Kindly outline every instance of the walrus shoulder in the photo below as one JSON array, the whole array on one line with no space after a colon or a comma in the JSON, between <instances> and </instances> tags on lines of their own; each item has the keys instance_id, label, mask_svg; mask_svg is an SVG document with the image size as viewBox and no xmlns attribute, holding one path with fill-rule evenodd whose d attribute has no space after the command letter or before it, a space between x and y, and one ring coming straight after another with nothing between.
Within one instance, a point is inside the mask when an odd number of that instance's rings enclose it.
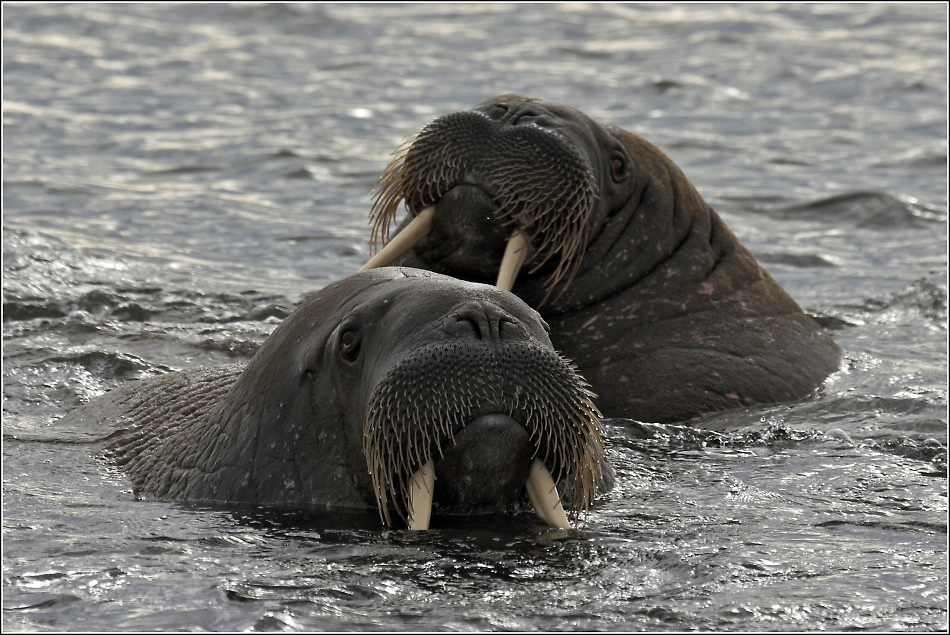
<instances>
[{"instance_id":1,"label":"walrus shoulder","mask_svg":"<svg viewBox=\"0 0 950 635\"><path fill-rule=\"evenodd\" d=\"M112 393L105 399L84 408L80 416L113 421L119 436L106 447L106 454L127 470L137 491L156 496L170 496L174 484L182 480L172 477L196 450L191 438L232 387L244 368L244 363L221 366L184 370L153 379L140 381Z\"/></svg>"}]
</instances>

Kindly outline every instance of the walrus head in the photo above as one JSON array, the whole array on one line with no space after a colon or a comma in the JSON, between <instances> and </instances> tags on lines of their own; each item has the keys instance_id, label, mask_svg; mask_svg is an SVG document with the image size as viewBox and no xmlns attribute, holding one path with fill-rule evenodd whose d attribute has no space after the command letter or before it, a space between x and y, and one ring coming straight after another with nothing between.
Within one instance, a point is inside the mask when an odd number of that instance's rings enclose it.
<instances>
[{"instance_id":1,"label":"walrus head","mask_svg":"<svg viewBox=\"0 0 950 635\"><path fill-rule=\"evenodd\" d=\"M512 510L526 493L540 516L554 526L568 526L554 483L563 481L571 486L569 515L574 519L593 499L603 460L602 426L588 386L569 363L554 351L540 316L512 294L484 285L461 282L431 273L384 270L391 282L379 288L372 302L363 301L342 320L333 338L338 342L342 378L352 377L346 411L353 413L346 427L360 433L362 442L353 460L361 490L366 494L366 475L382 519L391 525L393 510L413 528L425 529L432 509L463 514Z\"/></svg>"},{"instance_id":2,"label":"walrus head","mask_svg":"<svg viewBox=\"0 0 950 635\"><path fill-rule=\"evenodd\" d=\"M509 93L434 120L400 150L380 179L372 213L375 241L385 238L401 201L409 212L390 241L363 268L391 264L415 267L506 288L540 311L551 327L551 339L558 350L574 361L598 394L598 405L607 415L657 421L681 421L708 411L801 398L811 393L839 365L840 349L756 261L671 159L649 141L620 128L600 125L574 108Z\"/></svg>"},{"instance_id":3,"label":"walrus head","mask_svg":"<svg viewBox=\"0 0 950 635\"><path fill-rule=\"evenodd\" d=\"M577 272L587 247L614 211L624 206L637 190L633 162L624 140L573 108L509 93L486 101L471 110L449 114L430 123L412 140L403 145L378 182L372 214L375 241L386 241L400 202L404 202L410 214L394 240L364 268L387 264L412 249L417 266L511 289L522 262L529 267L527 274L543 277L544 295L535 304L543 304L557 288L560 294Z\"/></svg>"},{"instance_id":4,"label":"walrus head","mask_svg":"<svg viewBox=\"0 0 950 635\"><path fill-rule=\"evenodd\" d=\"M165 498L303 508L376 508L387 525L398 514L414 529L427 529L430 513L468 514L508 512L521 508L526 493L541 518L558 527L569 527L567 515L576 519L594 499L604 460L602 425L589 388L570 363L554 351L541 316L514 295L491 286L461 281L427 271L389 267L353 275L320 289L274 330L224 396L200 415L211 398L192 380L177 381L190 393L170 396L166 385L139 391L142 407L128 418L139 426L110 445L110 454L129 471L139 491ZM566 513L554 484L563 482L571 502Z\"/></svg>"}]
</instances>

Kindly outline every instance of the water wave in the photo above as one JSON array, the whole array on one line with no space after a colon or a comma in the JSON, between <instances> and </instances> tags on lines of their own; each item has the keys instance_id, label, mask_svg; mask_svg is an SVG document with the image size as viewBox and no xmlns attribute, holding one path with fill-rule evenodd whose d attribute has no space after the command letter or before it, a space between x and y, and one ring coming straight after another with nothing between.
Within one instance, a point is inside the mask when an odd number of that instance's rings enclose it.
<instances>
[{"instance_id":1,"label":"water wave","mask_svg":"<svg viewBox=\"0 0 950 635\"><path fill-rule=\"evenodd\" d=\"M856 227L881 231L892 231L899 228L930 229L948 221L947 209L942 210L909 197L898 197L887 193L861 191L845 193L805 203L779 208L762 210L763 213L786 220L814 220L836 225L852 225Z\"/></svg>"}]
</instances>

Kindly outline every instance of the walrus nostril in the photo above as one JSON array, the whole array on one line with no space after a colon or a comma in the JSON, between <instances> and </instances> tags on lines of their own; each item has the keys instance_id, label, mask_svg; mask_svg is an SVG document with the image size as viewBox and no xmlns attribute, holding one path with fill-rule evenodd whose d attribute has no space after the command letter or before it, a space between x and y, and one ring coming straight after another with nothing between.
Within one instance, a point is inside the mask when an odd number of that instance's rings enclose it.
<instances>
[{"instance_id":1,"label":"walrus nostril","mask_svg":"<svg viewBox=\"0 0 950 635\"><path fill-rule=\"evenodd\" d=\"M535 103L515 100L511 101L494 103L484 111L490 119L513 126L537 120L548 113L542 107Z\"/></svg>"},{"instance_id":2,"label":"walrus nostril","mask_svg":"<svg viewBox=\"0 0 950 635\"><path fill-rule=\"evenodd\" d=\"M520 125L535 122L546 114L541 108L534 104L528 103L519 103L513 105L509 104L508 112L501 120L512 126Z\"/></svg>"},{"instance_id":3,"label":"walrus nostril","mask_svg":"<svg viewBox=\"0 0 950 635\"><path fill-rule=\"evenodd\" d=\"M496 102L488 109L487 113L490 118L496 120L500 120L507 114L509 109L507 104L500 102Z\"/></svg>"},{"instance_id":4,"label":"walrus nostril","mask_svg":"<svg viewBox=\"0 0 950 635\"><path fill-rule=\"evenodd\" d=\"M470 334L477 340L498 340L498 334L497 321L492 319L483 308L474 306L466 306L456 311L452 316L456 322L465 328L464 333Z\"/></svg>"},{"instance_id":5,"label":"walrus nostril","mask_svg":"<svg viewBox=\"0 0 950 635\"><path fill-rule=\"evenodd\" d=\"M470 336L477 340L498 341L513 341L525 339L527 333L522 323L507 313L499 310L495 307L472 304L460 307L451 314L446 324L446 331L454 335Z\"/></svg>"},{"instance_id":6,"label":"walrus nostril","mask_svg":"<svg viewBox=\"0 0 950 635\"><path fill-rule=\"evenodd\" d=\"M474 317L469 315L470 316L459 316L456 318L458 322L471 328L473 334L475 339L479 340L483 339L484 326Z\"/></svg>"}]
</instances>

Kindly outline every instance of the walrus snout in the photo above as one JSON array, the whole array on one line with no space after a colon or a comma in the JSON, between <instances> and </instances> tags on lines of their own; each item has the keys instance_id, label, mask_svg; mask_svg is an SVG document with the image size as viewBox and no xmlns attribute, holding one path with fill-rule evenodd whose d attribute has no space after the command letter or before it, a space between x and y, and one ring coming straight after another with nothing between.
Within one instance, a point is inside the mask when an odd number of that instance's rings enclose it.
<instances>
[{"instance_id":1,"label":"walrus snout","mask_svg":"<svg viewBox=\"0 0 950 635\"><path fill-rule=\"evenodd\" d=\"M435 505L448 507L458 513L477 513L484 510L494 511L501 507L513 506L522 498L535 450L526 429L512 418L503 414L491 414L478 417L454 434L454 442L443 450L441 458L434 462L435 479L438 484L434 498Z\"/></svg>"},{"instance_id":2,"label":"walrus snout","mask_svg":"<svg viewBox=\"0 0 950 635\"><path fill-rule=\"evenodd\" d=\"M452 270L474 280L491 282L492 272L485 261L498 262L498 240L512 241L498 268L498 285L510 290L520 265L530 265L529 273L548 273L546 288L549 296L559 281L569 282L576 273L586 246L600 191L591 156L576 141L577 127L558 113L528 99L506 98L441 117L427 125L411 143L406 143L377 182L373 212L374 238L386 240L400 202L404 202L414 217L399 227L400 234L408 232L412 238L395 238L363 268L387 265L412 251L408 264L438 271ZM446 226L440 235L434 232L441 219L457 219L463 227Z\"/></svg>"},{"instance_id":3,"label":"walrus snout","mask_svg":"<svg viewBox=\"0 0 950 635\"><path fill-rule=\"evenodd\" d=\"M390 525L390 504L412 529L427 529L434 501L459 513L508 511L526 491L538 515L554 527L570 526L554 483L564 480L571 489L571 515L576 517L594 498L604 459L602 424L586 383L566 360L528 336L502 311L493 314L480 303L459 306L447 317L468 333L417 350L391 367L370 395L363 430L364 454L381 517Z\"/></svg>"},{"instance_id":4,"label":"walrus snout","mask_svg":"<svg viewBox=\"0 0 950 635\"><path fill-rule=\"evenodd\" d=\"M438 269L463 271L470 280L491 284L495 281L505 248L513 230L499 223L495 215L499 206L492 196L481 186L464 183L448 189L435 205L431 232L415 246L415 252Z\"/></svg>"}]
</instances>

